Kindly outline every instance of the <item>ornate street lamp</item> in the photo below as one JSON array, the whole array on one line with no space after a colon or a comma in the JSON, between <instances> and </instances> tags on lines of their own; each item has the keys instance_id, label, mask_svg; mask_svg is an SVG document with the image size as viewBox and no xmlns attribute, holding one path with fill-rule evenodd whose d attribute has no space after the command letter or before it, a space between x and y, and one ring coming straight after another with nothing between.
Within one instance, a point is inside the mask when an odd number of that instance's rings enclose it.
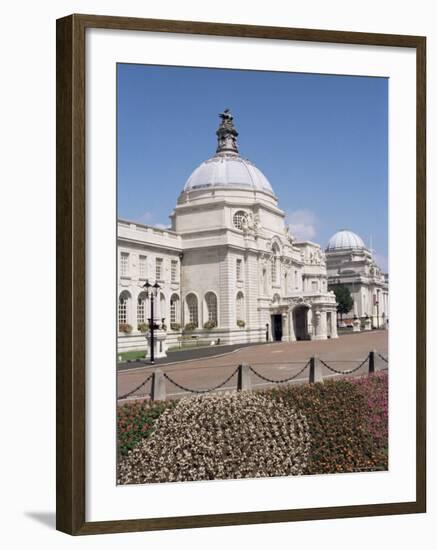
<instances>
[{"instance_id":1,"label":"ornate street lamp","mask_svg":"<svg viewBox=\"0 0 437 550\"><path fill-rule=\"evenodd\" d=\"M153 365L154 361L154 333L155 329L154 312L154 302L157 297L160 286L156 281L154 285L151 285L147 279L145 284L142 286L145 290L145 294L146 300L150 298L150 310L151 316L149 319L150 341L150 361Z\"/></svg>"}]
</instances>

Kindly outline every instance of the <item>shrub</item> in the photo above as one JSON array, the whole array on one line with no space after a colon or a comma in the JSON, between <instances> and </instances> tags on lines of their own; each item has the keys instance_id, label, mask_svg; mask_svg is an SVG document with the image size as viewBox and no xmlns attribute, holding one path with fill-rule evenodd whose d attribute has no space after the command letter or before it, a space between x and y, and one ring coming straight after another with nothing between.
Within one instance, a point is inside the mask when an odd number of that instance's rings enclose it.
<instances>
[{"instance_id":1,"label":"shrub","mask_svg":"<svg viewBox=\"0 0 437 550\"><path fill-rule=\"evenodd\" d=\"M167 408L174 406L175 402L170 401L160 402L153 402L144 400L142 401L134 401L126 403L117 407L117 424L118 452L121 456L126 454L145 438L149 437L153 430L156 421Z\"/></svg>"},{"instance_id":2,"label":"shrub","mask_svg":"<svg viewBox=\"0 0 437 550\"><path fill-rule=\"evenodd\" d=\"M204 329L210 330L216 327L216 322L212 320L209 320L205 322L203 326Z\"/></svg>"},{"instance_id":3,"label":"shrub","mask_svg":"<svg viewBox=\"0 0 437 550\"><path fill-rule=\"evenodd\" d=\"M132 332L133 327L129 324L125 323L121 323L120 325L119 323L119 332L122 332L128 334Z\"/></svg>"},{"instance_id":4,"label":"shrub","mask_svg":"<svg viewBox=\"0 0 437 550\"><path fill-rule=\"evenodd\" d=\"M237 320L236 324L237 324L238 327L243 328L245 327L245 321L243 320Z\"/></svg>"},{"instance_id":5,"label":"shrub","mask_svg":"<svg viewBox=\"0 0 437 550\"><path fill-rule=\"evenodd\" d=\"M182 326L178 323L171 323L170 326L171 330L175 331L179 331L181 327Z\"/></svg>"},{"instance_id":6,"label":"shrub","mask_svg":"<svg viewBox=\"0 0 437 550\"><path fill-rule=\"evenodd\" d=\"M349 380L354 384L365 400L367 407L365 414L365 420L369 431L372 436L374 443L382 453L387 453L388 437L388 375L384 372L378 372L368 376L364 376Z\"/></svg>"},{"instance_id":7,"label":"shrub","mask_svg":"<svg viewBox=\"0 0 437 550\"><path fill-rule=\"evenodd\" d=\"M137 328L140 332L144 333L148 331L149 329L149 325L146 323L139 323Z\"/></svg>"},{"instance_id":8,"label":"shrub","mask_svg":"<svg viewBox=\"0 0 437 550\"><path fill-rule=\"evenodd\" d=\"M368 397L374 391L385 393L383 381L362 382L349 379L337 380L308 385L294 386L284 386L277 389L269 390L275 399L288 401L290 405L304 414L307 419L311 438L311 448L310 457L305 473L312 474L350 472L384 470L388 468L387 459L387 434L384 430L387 426L387 411L384 397Z\"/></svg>"},{"instance_id":9,"label":"shrub","mask_svg":"<svg viewBox=\"0 0 437 550\"><path fill-rule=\"evenodd\" d=\"M310 447L308 425L304 416L279 397L275 400L265 394L248 392L205 395L181 399L174 409L167 409L158 420L155 431L119 461L119 484L138 483L264 477L301 474L305 471Z\"/></svg>"},{"instance_id":10,"label":"shrub","mask_svg":"<svg viewBox=\"0 0 437 550\"><path fill-rule=\"evenodd\" d=\"M194 323L187 323L184 328L185 331L188 332L194 331L197 327L198 326Z\"/></svg>"}]
</instances>

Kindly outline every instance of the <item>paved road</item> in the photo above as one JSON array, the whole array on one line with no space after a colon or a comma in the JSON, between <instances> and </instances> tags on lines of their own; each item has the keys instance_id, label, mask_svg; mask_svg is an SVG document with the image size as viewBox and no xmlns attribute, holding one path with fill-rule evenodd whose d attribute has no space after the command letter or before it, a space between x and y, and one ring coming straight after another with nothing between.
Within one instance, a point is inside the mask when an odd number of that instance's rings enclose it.
<instances>
[{"instance_id":1,"label":"paved road","mask_svg":"<svg viewBox=\"0 0 437 550\"><path fill-rule=\"evenodd\" d=\"M159 368L179 384L186 387L199 390L216 386L228 377L240 363L248 363L257 372L268 378L278 380L292 376L301 370L311 356L315 355L334 368L343 371L357 366L368 354L370 350L375 349L384 357L388 359L388 331L372 331L342 336L335 340L269 343L258 345L250 345L218 357L206 357L169 365L159 365ZM122 396L140 384L154 369L149 366L125 369L118 372L118 395ZM166 381L167 397L179 397L187 393L168 381ZM252 373L252 387L261 387L270 385ZM150 381L131 397L144 397L150 390ZM236 387L237 379L235 375L222 389L231 389ZM308 368L295 380L301 383L308 379ZM384 368L388 365L377 356L376 369ZM324 367L323 371L324 377L336 374ZM367 362L356 374L365 374L367 367Z\"/></svg>"},{"instance_id":2,"label":"paved road","mask_svg":"<svg viewBox=\"0 0 437 550\"><path fill-rule=\"evenodd\" d=\"M166 358L156 359L154 363L155 366L178 362L187 361L195 359L213 357L223 355L245 347L254 346L253 342L252 344L239 344L229 345L209 346L205 346L197 348L170 352ZM141 367L148 366L153 367L148 360L142 360L138 361L134 361L119 363L117 367L118 371L134 369ZM256 344L258 346L265 344Z\"/></svg>"}]
</instances>

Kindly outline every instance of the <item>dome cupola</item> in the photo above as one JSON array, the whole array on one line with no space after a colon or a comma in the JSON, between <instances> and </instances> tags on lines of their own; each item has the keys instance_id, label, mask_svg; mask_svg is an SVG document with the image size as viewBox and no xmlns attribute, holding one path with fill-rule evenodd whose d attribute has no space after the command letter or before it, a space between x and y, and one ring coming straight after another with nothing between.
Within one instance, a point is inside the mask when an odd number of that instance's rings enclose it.
<instances>
[{"instance_id":1,"label":"dome cupola","mask_svg":"<svg viewBox=\"0 0 437 550\"><path fill-rule=\"evenodd\" d=\"M216 154L196 168L188 179L184 187L184 192L213 187L227 187L248 189L265 192L274 196L273 190L267 178L254 164L240 156L237 143L238 132L234 126L233 117L228 108L220 115L221 121L216 133L218 141Z\"/></svg>"},{"instance_id":2,"label":"dome cupola","mask_svg":"<svg viewBox=\"0 0 437 550\"><path fill-rule=\"evenodd\" d=\"M362 239L358 235L351 231L343 229L333 235L329 240L326 249L327 252L334 251L360 249L367 249Z\"/></svg>"}]
</instances>

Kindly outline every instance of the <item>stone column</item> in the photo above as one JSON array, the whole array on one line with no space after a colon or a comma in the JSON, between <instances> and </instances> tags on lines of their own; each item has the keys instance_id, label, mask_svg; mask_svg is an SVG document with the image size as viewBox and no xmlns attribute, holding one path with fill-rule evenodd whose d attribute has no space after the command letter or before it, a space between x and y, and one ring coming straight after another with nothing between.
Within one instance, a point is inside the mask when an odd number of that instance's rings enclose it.
<instances>
[{"instance_id":1,"label":"stone column","mask_svg":"<svg viewBox=\"0 0 437 550\"><path fill-rule=\"evenodd\" d=\"M314 338L314 328L315 322L313 312L311 308L310 307L307 311L307 329L310 340Z\"/></svg>"},{"instance_id":2,"label":"stone column","mask_svg":"<svg viewBox=\"0 0 437 550\"><path fill-rule=\"evenodd\" d=\"M288 315L285 313L282 314L282 324L283 332L282 341L289 341L290 337L289 338L289 334Z\"/></svg>"},{"instance_id":3,"label":"stone column","mask_svg":"<svg viewBox=\"0 0 437 550\"><path fill-rule=\"evenodd\" d=\"M318 340L322 339L322 313L318 310L314 312L313 313L312 318L314 330L314 337L313 335L314 340Z\"/></svg>"},{"instance_id":4,"label":"stone column","mask_svg":"<svg viewBox=\"0 0 437 550\"><path fill-rule=\"evenodd\" d=\"M288 318L289 336L289 341L296 341L296 335L295 337L294 327L293 312L291 309L288 314Z\"/></svg>"},{"instance_id":5,"label":"stone column","mask_svg":"<svg viewBox=\"0 0 437 550\"><path fill-rule=\"evenodd\" d=\"M327 315L326 311L321 311L321 335L321 339L327 339Z\"/></svg>"},{"instance_id":6,"label":"stone column","mask_svg":"<svg viewBox=\"0 0 437 550\"><path fill-rule=\"evenodd\" d=\"M337 311L334 309L331 313L331 339L333 339L338 338L337 325Z\"/></svg>"}]
</instances>

